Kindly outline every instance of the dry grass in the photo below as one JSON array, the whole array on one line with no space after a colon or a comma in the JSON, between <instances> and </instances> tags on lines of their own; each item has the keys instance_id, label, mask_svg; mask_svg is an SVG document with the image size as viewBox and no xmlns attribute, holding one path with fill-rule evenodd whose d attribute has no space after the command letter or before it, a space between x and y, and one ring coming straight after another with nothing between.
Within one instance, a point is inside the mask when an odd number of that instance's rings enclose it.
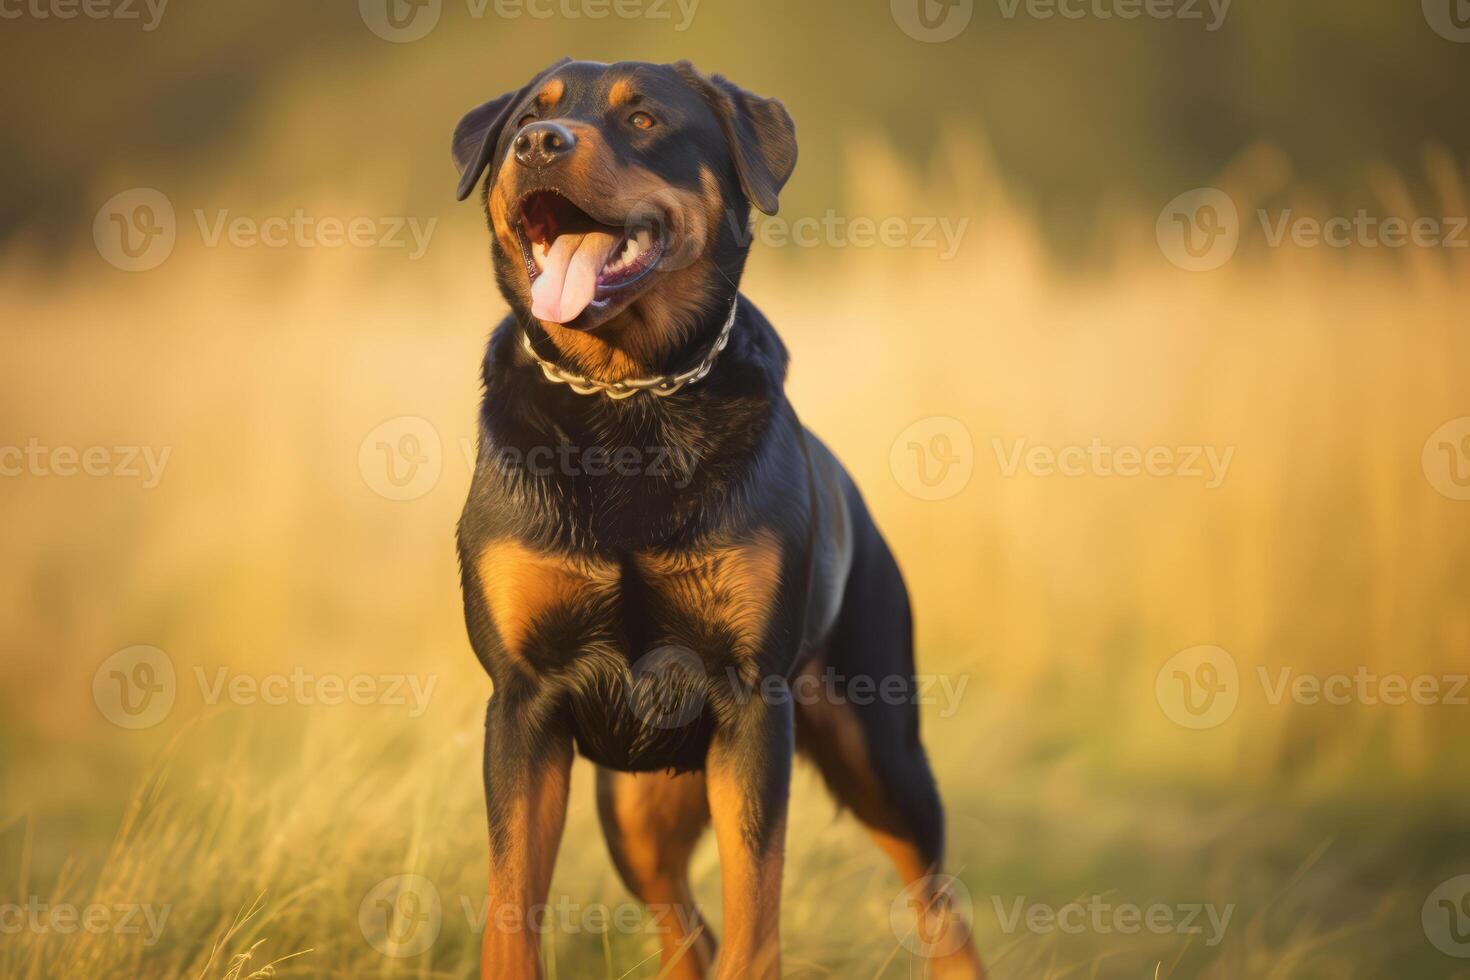
<instances>
[{"instance_id":1,"label":"dry grass","mask_svg":"<svg viewBox=\"0 0 1470 980\"><path fill-rule=\"evenodd\" d=\"M923 665L970 681L959 714L926 722L950 809L953 862L975 897L978 935L998 977L1356 977L1446 969L1419 929L1418 907L1435 883L1466 869L1463 707L1280 706L1247 695L1226 725L1193 733L1169 723L1154 698L1154 674L1173 652L1202 643L1228 648L1248 678L1256 668L1454 674L1470 654L1466 507L1437 494L1420 472L1420 447L1440 423L1469 413L1466 256L1253 250L1209 276L1176 271L1152 245L1152 214L1118 214L1090 275L1063 276L971 141L954 139L929 174L906 173L880 145L853 146L852 214L973 216L962 251L946 263L927 250L852 249L755 258L746 291L781 328L795 357L790 389L800 412L847 460L901 558L916 597ZM59 274L17 245L0 274L10 334L0 376L4 444L173 446L167 477L152 491L122 479L6 479L0 578L3 792L0 899L169 905L161 937L18 932L0 937L0 976L461 976L473 967L482 871L478 714L489 689L463 640L450 533L468 482L479 350L499 307L485 275L483 235L468 212L445 211L428 257L410 264L399 254L180 248L158 271L128 277L80 249ZM902 977L921 973L886 925L897 879L804 773L791 834L784 929L790 976ZM401 706L206 706L193 670L409 673L438 678L427 713L412 719ZM1096 435L1112 445L1234 447L1228 479L1213 491L1190 479L1003 476L990 440L1083 445ZM1056 905L1097 893L1119 902L1236 905L1222 944L1187 935L1005 932L998 910L1019 898ZM92 706L92 673L110 652L140 642L165 648L180 673L179 701L167 722L142 732L114 728ZM393 503L371 493L356 467L360 441L385 417L426 417L443 438L443 478L423 499ZM938 414L962 419L974 438L974 477L957 497L933 503L906 494L888 468L892 440L913 421ZM383 957L359 930L359 905L378 881L406 872L430 878L442 899L442 932L427 954ZM553 894L578 905L627 902L603 854L583 766ZM651 935L562 930L546 939L559 978L654 976ZM716 856L708 844L696 858L697 890L718 911ZM1221 180L1248 201L1263 164L1250 157ZM318 213L379 213L361 201L319 199Z\"/></svg>"}]
</instances>

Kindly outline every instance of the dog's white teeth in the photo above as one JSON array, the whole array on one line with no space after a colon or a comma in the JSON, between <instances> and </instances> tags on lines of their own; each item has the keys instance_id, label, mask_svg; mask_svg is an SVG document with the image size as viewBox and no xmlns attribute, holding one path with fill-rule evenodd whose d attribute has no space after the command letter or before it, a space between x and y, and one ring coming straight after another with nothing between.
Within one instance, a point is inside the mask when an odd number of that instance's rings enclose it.
<instances>
[{"instance_id":1,"label":"dog's white teeth","mask_svg":"<svg viewBox=\"0 0 1470 980\"><path fill-rule=\"evenodd\" d=\"M544 268L544 263L547 253L547 247L546 243L540 242L532 243L531 250L532 256L537 268L540 269Z\"/></svg>"},{"instance_id":2,"label":"dog's white teeth","mask_svg":"<svg viewBox=\"0 0 1470 980\"><path fill-rule=\"evenodd\" d=\"M646 251L650 249L652 245L652 233L650 229L640 229L636 234L633 239L636 243L640 251Z\"/></svg>"},{"instance_id":3,"label":"dog's white teeth","mask_svg":"<svg viewBox=\"0 0 1470 980\"><path fill-rule=\"evenodd\" d=\"M626 241L621 249L604 267L604 273L615 273L621 271L631 265L637 257L640 251L635 241L630 238Z\"/></svg>"}]
</instances>

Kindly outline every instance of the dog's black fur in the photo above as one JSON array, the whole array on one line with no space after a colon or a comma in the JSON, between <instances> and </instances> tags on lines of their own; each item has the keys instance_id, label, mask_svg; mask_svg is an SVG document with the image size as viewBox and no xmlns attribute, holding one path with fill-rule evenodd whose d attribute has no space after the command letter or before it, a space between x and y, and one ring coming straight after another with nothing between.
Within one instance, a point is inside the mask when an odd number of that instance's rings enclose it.
<instances>
[{"instance_id":1,"label":"dog's black fur","mask_svg":"<svg viewBox=\"0 0 1470 980\"><path fill-rule=\"evenodd\" d=\"M513 311L494 331L484 360L478 467L458 531L466 619L473 648L495 684L487 715L484 775L490 832L492 900L524 906L543 901L560 832L572 746L599 766L599 804L613 857L630 888L647 901L690 902L683 864L712 811L725 870L726 938L720 976L778 976L775 912L792 753L800 742L838 799L891 845L907 878L935 873L943 856L943 817L911 702L854 704L841 696L853 677L914 679L910 611L904 583L854 484L827 448L803 427L783 392L788 353L765 317L736 290L747 252L750 202L770 211L795 162L795 133L784 108L689 67L559 62L524 87L470 112L454 136L464 198L483 174L497 279ZM685 234L699 246L681 269L654 269L640 286L563 326L536 321L528 303L531 264L516 242L517 207L530 192L553 187L589 215L608 223L629 219L628 202L607 197L657 178L687 212L655 215L666 237ZM592 376L631 366L651 375L697 363L717 337L733 302L737 309L729 342L706 377L666 398L644 391L621 401L552 383L520 346L527 331L542 358ZM552 122L575 135L578 148L561 161L524 168L509 148L519 130ZM664 954L677 976L703 976L715 949L691 907ZM493 976L537 975L534 937L508 937L487 926L483 970ZM793 704L789 688L801 674L834 674L815 704ZM673 722L646 707L672 704L694 712ZM646 131L624 120L633 106L657 121Z\"/></svg>"}]
</instances>

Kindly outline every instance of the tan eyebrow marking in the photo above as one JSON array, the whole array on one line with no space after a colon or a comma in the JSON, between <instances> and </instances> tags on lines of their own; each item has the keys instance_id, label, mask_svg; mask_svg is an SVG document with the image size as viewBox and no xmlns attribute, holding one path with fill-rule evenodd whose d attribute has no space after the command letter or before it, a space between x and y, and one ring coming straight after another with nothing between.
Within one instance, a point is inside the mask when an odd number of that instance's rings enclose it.
<instances>
[{"instance_id":1,"label":"tan eyebrow marking","mask_svg":"<svg viewBox=\"0 0 1470 980\"><path fill-rule=\"evenodd\" d=\"M564 83L559 79L553 79L546 85L536 97L536 101L541 108L545 109L554 107L563 96L565 89Z\"/></svg>"},{"instance_id":2,"label":"tan eyebrow marking","mask_svg":"<svg viewBox=\"0 0 1470 980\"><path fill-rule=\"evenodd\" d=\"M635 96L632 80L628 79L621 79L613 84L609 91L608 100L610 106L615 108L629 103Z\"/></svg>"}]
</instances>

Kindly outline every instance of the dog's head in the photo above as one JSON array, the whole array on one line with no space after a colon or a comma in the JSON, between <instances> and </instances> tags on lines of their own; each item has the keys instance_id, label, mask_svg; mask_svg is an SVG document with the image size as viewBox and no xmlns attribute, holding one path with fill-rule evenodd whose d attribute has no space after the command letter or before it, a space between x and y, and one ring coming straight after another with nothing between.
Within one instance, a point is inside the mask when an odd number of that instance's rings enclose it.
<instances>
[{"instance_id":1,"label":"dog's head","mask_svg":"<svg viewBox=\"0 0 1470 980\"><path fill-rule=\"evenodd\" d=\"M599 343L646 354L673 346L693 326L732 301L745 256L750 205L775 214L778 195L795 166L796 146L793 122L779 101L757 97L722 78L703 76L689 64L562 62L544 70L523 87L473 108L460 122L452 138L461 201L473 193L483 174L497 276L503 293L520 315L535 317L560 347Z\"/></svg>"}]
</instances>

